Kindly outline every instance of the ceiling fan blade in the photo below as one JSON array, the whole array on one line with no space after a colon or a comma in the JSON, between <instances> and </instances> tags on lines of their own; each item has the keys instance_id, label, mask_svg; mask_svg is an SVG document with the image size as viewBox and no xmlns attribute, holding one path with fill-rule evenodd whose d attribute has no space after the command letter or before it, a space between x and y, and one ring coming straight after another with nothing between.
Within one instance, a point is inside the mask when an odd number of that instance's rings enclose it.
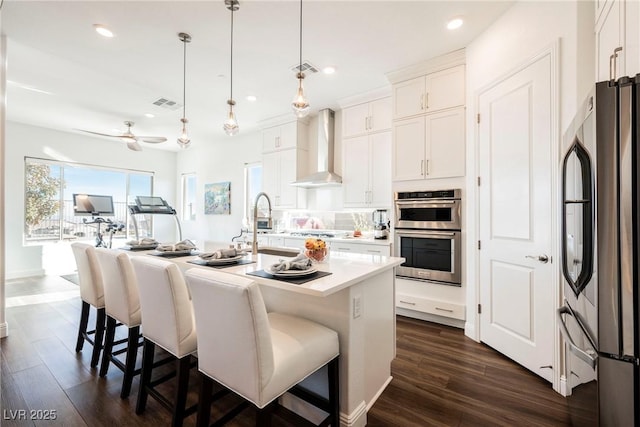
<instances>
[{"instance_id":1,"label":"ceiling fan blade","mask_svg":"<svg viewBox=\"0 0 640 427\"><path fill-rule=\"evenodd\" d=\"M136 138L145 142L150 143L159 143L166 142L168 138L164 137L144 136L137 136Z\"/></svg>"},{"instance_id":2,"label":"ceiling fan blade","mask_svg":"<svg viewBox=\"0 0 640 427\"><path fill-rule=\"evenodd\" d=\"M134 141L135 142L128 142L127 145L128 148L133 151L142 151L142 148L139 143Z\"/></svg>"},{"instance_id":3,"label":"ceiling fan blade","mask_svg":"<svg viewBox=\"0 0 640 427\"><path fill-rule=\"evenodd\" d=\"M113 135L101 133L91 131L80 129L73 129L76 130L97 135L109 137L116 137L118 138L122 136L120 135Z\"/></svg>"}]
</instances>

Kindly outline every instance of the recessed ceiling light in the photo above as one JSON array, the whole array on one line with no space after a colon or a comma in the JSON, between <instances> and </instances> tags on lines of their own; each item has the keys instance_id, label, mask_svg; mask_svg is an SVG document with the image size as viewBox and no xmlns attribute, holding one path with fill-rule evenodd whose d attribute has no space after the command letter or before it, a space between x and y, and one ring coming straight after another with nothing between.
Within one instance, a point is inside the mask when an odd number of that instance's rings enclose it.
<instances>
[{"instance_id":1,"label":"recessed ceiling light","mask_svg":"<svg viewBox=\"0 0 640 427\"><path fill-rule=\"evenodd\" d=\"M336 72L336 68L332 66L328 66L324 68L323 69L323 73L328 74L334 74Z\"/></svg>"},{"instance_id":2,"label":"recessed ceiling light","mask_svg":"<svg viewBox=\"0 0 640 427\"><path fill-rule=\"evenodd\" d=\"M447 29L452 30L456 29L461 27L463 23L463 19L459 17L458 17L450 20L447 24Z\"/></svg>"},{"instance_id":3,"label":"recessed ceiling light","mask_svg":"<svg viewBox=\"0 0 640 427\"><path fill-rule=\"evenodd\" d=\"M257 97L253 95L248 95L246 98L247 101L251 102L255 102L257 99Z\"/></svg>"},{"instance_id":4,"label":"recessed ceiling light","mask_svg":"<svg viewBox=\"0 0 640 427\"><path fill-rule=\"evenodd\" d=\"M113 32L103 25L99 24L93 24L94 28L97 33L105 37L111 38L115 36L114 35Z\"/></svg>"},{"instance_id":5,"label":"recessed ceiling light","mask_svg":"<svg viewBox=\"0 0 640 427\"><path fill-rule=\"evenodd\" d=\"M144 117L150 118L154 118L155 116L154 114L148 113L143 114L146 116Z\"/></svg>"}]
</instances>

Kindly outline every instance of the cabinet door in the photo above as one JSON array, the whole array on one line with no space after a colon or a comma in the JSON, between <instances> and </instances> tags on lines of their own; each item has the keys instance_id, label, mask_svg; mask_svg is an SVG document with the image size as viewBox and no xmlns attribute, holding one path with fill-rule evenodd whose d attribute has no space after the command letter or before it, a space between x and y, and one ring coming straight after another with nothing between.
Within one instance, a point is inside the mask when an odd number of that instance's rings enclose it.
<instances>
[{"instance_id":1,"label":"cabinet door","mask_svg":"<svg viewBox=\"0 0 640 427\"><path fill-rule=\"evenodd\" d=\"M279 148L280 134L280 126L263 129L262 133L263 145L263 152L268 152L277 150Z\"/></svg>"},{"instance_id":2,"label":"cabinet door","mask_svg":"<svg viewBox=\"0 0 640 427\"><path fill-rule=\"evenodd\" d=\"M297 122L292 122L280 126L280 137L278 149L296 148L298 139L298 126Z\"/></svg>"},{"instance_id":3,"label":"cabinet door","mask_svg":"<svg viewBox=\"0 0 640 427\"><path fill-rule=\"evenodd\" d=\"M392 205L391 164L391 132L389 131L370 135L369 145L370 157L370 185L369 202L372 206L379 207L388 207Z\"/></svg>"},{"instance_id":4,"label":"cabinet door","mask_svg":"<svg viewBox=\"0 0 640 427\"><path fill-rule=\"evenodd\" d=\"M624 75L624 60L626 52L622 43L623 38L622 35L624 30L623 25L623 16L624 10L620 0L612 0L605 8L596 28L596 46L597 68L596 73L598 81L610 80L610 58L614 51L618 47L623 47L623 51L619 52L616 65L617 71L617 77Z\"/></svg>"},{"instance_id":5,"label":"cabinet door","mask_svg":"<svg viewBox=\"0 0 640 427\"><path fill-rule=\"evenodd\" d=\"M277 203L277 207L289 207L293 208L297 207L297 195L298 187L290 185L297 179L297 149L282 150L278 153L280 158L279 169L279 195Z\"/></svg>"},{"instance_id":6,"label":"cabinet door","mask_svg":"<svg viewBox=\"0 0 640 427\"><path fill-rule=\"evenodd\" d=\"M274 203L280 194L279 175L279 170L280 158L279 153L275 152L263 154L262 159L262 191L269 195Z\"/></svg>"},{"instance_id":7,"label":"cabinet door","mask_svg":"<svg viewBox=\"0 0 640 427\"><path fill-rule=\"evenodd\" d=\"M345 108L342 113L343 129L343 138L345 138L362 135L367 132L369 111L369 107L368 103L365 103Z\"/></svg>"},{"instance_id":8,"label":"cabinet door","mask_svg":"<svg viewBox=\"0 0 640 427\"><path fill-rule=\"evenodd\" d=\"M369 107L369 119L368 128L369 132L375 132L389 130L391 129L392 122L391 105L391 98L387 97L370 102Z\"/></svg>"},{"instance_id":9,"label":"cabinet door","mask_svg":"<svg viewBox=\"0 0 640 427\"><path fill-rule=\"evenodd\" d=\"M425 166L425 178L435 178L456 177L465 175L465 108L459 108L458 109L432 114L426 116L426 144L427 156Z\"/></svg>"},{"instance_id":10,"label":"cabinet door","mask_svg":"<svg viewBox=\"0 0 640 427\"><path fill-rule=\"evenodd\" d=\"M393 88L393 118L395 119L409 117L424 112L425 77L420 77L396 84Z\"/></svg>"},{"instance_id":11,"label":"cabinet door","mask_svg":"<svg viewBox=\"0 0 640 427\"><path fill-rule=\"evenodd\" d=\"M425 146L425 117L418 117L413 119L398 121L393 124L392 167L394 181L412 180L424 178Z\"/></svg>"},{"instance_id":12,"label":"cabinet door","mask_svg":"<svg viewBox=\"0 0 640 427\"><path fill-rule=\"evenodd\" d=\"M430 112L463 105L465 104L465 87L464 66L460 65L455 67L443 70L426 76L426 92L424 102L424 107L426 112Z\"/></svg>"},{"instance_id":13,"label":"cabinet door","mask_svg":"<svg viewBox=\"0 0 640 427\"><path fill-rule=\"evenodd\" d=\"M365 206L367 202L367 198L369 187L369 138L367 135L354 138L347 138L343 140L343 168L342 172L343 178L343 189L344 205L351 207Z\"/></svg>"}]
</instances>

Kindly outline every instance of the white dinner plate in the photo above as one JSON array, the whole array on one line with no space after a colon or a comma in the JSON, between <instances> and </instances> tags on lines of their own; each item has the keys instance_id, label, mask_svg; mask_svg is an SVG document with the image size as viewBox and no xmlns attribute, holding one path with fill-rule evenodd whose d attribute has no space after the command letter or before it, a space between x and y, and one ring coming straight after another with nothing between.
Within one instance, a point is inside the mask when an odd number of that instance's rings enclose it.
<instances>
[{"instance_id":1,"label":"white dinner plate","mask_svg":"<svg viewBox=\"0 0 640 427\"><path fill-rule=\"evenodd\" d=\"M227 264L236 263L246 255L244 254L242 255L238 255L234 257L223 258L215 259L207 259L199 258L204 261L209 265L222 265Z\"/></svg>"},{"instance_id":2,"label":"white dinner plate","mask_svg":"<svg viewBox=\"0 0 640 427\"><path fill-rule=\"evenodd\" d=\"M318 271L316 267L312 267L306 270L287 270L275 272L271 271L271 269L264 270L275 277L280 277L284 278L289 277L289 278L294 277L303 277L314 273Z\"/></svg>"}]
</instances>

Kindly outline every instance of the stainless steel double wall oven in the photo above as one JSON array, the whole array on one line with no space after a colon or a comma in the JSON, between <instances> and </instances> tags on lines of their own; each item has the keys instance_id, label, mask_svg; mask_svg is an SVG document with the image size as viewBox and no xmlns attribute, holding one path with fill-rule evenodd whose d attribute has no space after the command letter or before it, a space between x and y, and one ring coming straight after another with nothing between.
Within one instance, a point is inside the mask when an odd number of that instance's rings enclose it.
<instances>
[{"instance_id":1,"label":"stainless steel double wall oven","mask_svg":"<svg viewBox=\"0 0 640 427\"><path fill-rule=\"evenodd\" d=\"M398 276L414 279L433 281L448 285L461 286L461 189L452 190L405 192L395 192L395 248L396 256L405 258L406 262L397 268L396 272Z\"/></svg>"}]
</instances>

